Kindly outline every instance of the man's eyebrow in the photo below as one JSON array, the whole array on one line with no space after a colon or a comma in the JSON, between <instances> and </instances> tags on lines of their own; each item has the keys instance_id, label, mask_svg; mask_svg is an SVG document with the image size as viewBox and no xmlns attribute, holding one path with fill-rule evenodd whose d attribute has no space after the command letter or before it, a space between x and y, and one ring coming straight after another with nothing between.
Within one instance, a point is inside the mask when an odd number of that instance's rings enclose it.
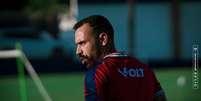
<instances>
[{"instance_id":1,"label":"man's eyebrow","mask_svg":"<svg viewBox=\"0 0 201 101\"><path fill-rule=\"evenodd\" d=\"M84 40L80 41L75 44L80 44L84 43Z\"/></svg>"}]
</instances>

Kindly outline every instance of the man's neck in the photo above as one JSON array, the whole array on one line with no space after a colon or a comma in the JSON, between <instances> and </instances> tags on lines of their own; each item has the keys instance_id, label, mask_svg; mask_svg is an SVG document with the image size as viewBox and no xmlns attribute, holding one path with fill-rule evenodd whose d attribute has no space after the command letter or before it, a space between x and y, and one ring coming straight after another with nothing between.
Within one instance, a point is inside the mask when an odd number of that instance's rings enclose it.
<instances>
[{"instance_id":1,"label":"man's neck","mask_svg":"<svg viewBox=\"0 0 201 101\"><path fill-rule=\"evenodd\" d=\"M116 49L114 48L110 49L104 49L102 50L102 54L100 56L100 60L103 60L105 56L114 52L116 52Z\"/></svg>"}]
</instances>

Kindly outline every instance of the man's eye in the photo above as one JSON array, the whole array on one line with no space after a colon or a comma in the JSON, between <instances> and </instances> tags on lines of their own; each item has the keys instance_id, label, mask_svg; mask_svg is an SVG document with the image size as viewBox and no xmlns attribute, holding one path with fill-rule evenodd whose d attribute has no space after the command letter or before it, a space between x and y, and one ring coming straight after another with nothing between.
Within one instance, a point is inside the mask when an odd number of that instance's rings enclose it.
<instances>
[{"instance_id":1,"label":"man's eye","mask_svg":"<svg viewBox=\"0 0 201 101\"><path fill-rule=\"evenodd\" d=\"M80 42L79 45L84 45L86 43L84 42Z\"/></svg>"}]
</instances>

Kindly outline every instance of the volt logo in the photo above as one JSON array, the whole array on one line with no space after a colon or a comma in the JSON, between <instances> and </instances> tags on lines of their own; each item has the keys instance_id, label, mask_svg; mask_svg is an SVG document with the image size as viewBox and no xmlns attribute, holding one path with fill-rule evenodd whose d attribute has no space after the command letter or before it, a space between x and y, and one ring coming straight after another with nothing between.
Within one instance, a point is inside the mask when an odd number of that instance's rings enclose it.
<instances>
[{"instance_id":1,"label":"volt logo","mask_svg":"<svg viewBox=\"0 0 201 101\"><path fill-rule=\"evenodd\" d=\"M144 69L140 68L131 68L123 67L125 68L120 68L119 67L118 72L125 77L144 77Z\"/></svg>"}]
</instances>

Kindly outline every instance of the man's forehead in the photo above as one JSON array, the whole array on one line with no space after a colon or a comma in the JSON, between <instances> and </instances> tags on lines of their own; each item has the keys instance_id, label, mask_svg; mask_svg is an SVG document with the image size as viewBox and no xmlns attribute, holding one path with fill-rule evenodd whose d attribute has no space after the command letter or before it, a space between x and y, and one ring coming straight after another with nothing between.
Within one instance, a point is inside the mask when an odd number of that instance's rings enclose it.
<instances>
[{"instance_id":1,"label":"man's forehead","mask_svg":"<svg viewBox=\"0 0 201 101\"><path fill-rule=\"evenodd\" d=\"M77 29L77 31L87 32L91 32L92 31L92 27L87 23L84 24Z\"/></svg>"},{"instance_id":2,"label":"man's forehead","mask_svg":"<svg viewBox=\"0 0 201 101\"><path fill-rule=\"evenodd\" d=\"M87 24L85 24L83 25L75 31L75 39L76 43L81 42L79 41L84 41L86 38L90 36L92 32L92 28Z\"/></svg>"},{"instance_id":3,"label":"man's forehead","mask_svg":"<svg viewBox=\"0 0 201 101\"><path fill-rule=\"evenodd\" d=\"M80 31L76 31L75 35L75 39L76 43L84 40L85 36L86 37L84 33Z\"/></svg>"}]
</instances>

